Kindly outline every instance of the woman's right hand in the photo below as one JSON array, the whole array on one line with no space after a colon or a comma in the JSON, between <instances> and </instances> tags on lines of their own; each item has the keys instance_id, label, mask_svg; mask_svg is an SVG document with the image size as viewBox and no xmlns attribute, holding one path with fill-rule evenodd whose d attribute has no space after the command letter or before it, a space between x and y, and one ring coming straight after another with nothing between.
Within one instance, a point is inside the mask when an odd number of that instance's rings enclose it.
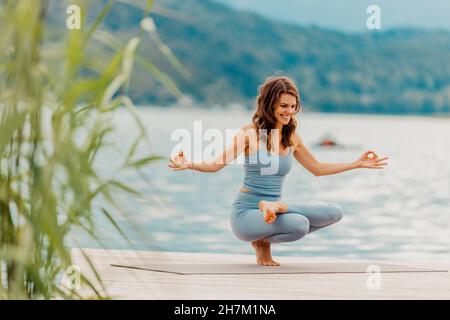
<instances>
[{"instance_id":1,"label":"woman's right hand","mask_svg":"<svg viewBox=\"0 0 450 320\"><path fill-rule=\"evenodd\" d=\"M173 170L178 171L188 169L192 169L193 167L193 163L186 159L182 150L177 155L169 159L170 160L169 167L175 169Z\"/></svg>"}]
</instances>

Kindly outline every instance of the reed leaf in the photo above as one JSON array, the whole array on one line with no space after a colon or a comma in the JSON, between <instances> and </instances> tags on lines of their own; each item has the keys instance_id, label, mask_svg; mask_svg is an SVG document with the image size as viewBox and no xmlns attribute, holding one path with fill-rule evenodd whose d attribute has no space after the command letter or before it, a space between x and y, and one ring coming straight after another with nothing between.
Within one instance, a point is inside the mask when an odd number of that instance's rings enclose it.
<instances>
[{"instance_id":1,"label":"reed leaf","mask_svg":"<svg viewBox=\"0 0 450 320\"><path fill-rule=\"evenodd\" d=\"M127 196L143 196L140 192L119 179L121 169L141 169L160 158L151 154L144 154L141 159L133 160L140 142L150 144L146 130L132 101L125 93L136 59L147 70L148 74L164 84L176 95L180 96L181 92L167 74L146 58L137 55L143 32L132 36L123 43L101 28L102 22L111 10L116 0L109 0L89 26L83 16L81 30L54 30L47 24L46 17L49 2L45 0L5 0L0 3L0 272L7 280L0 283L0 298L19 299L80 299L92 296L78 290L64 288L58 281L72 263L69 241L75 230L82 231L92 239L103 245L96 231L96 215L103 214L125 241L130 241L124 230L107 208L111 207L123 216L127 216L114 201L114 192L126 192ZM111 122L118 109L127 110L132 116L140 132L126 153L125 163L117 163L119 170L104 178L98 168L98 155L112 143L107 139L116 131ZM82 282L97 299L108 298L102 279L88 255L81 250L94 279L89 278L84 272L80 275ZM145 18L155 6L152 1L147 1L142 9ZM70 2L77 5L86 13L89 1L74 0ZM173 64L179 63L170 53L167 60Z\"/></svg>"}]
</instances>

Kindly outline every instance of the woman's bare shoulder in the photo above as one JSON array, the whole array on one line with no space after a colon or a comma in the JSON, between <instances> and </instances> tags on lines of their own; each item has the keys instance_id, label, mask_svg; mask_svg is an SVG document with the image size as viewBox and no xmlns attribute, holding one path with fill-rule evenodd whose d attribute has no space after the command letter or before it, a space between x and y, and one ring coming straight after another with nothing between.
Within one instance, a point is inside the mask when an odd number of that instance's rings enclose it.
<instances>
[{"instance_id":1,"label":"woman's bare shoulder","mask_svg":"<svg viewBox=\"0 0 450 320\"><path fill-rule=\"evenodd\" d=\"M256 128L254 124L252 123L250 123L245 125L240 129L246 130L244 131L251 130L256 130Z\"/></svg>"},{"instance_id":2,"label":"woman's bare shoulder","mask_svg":"<svg viewBox=\"0 0 450 320\"><path fill-rule=\"evenodd\" d=\"M248 154L253 152L257 149L257 145L258 137L256 126L252 123L249 123L251 124L244 125L241 129L244 134L245 138L246 147L245 154L248 155Z\"/></svg>"},{"instance_id":3,"label":"woman's bare shoulder","mask_svg":"<svg viewBox=\"0 0 450 320\"><path fill-rule=\"evenodd\" d=\"M256 128L254 124L252 123L244 125L241 129L245 134L245 135L250 136L256 135Z\"/></svg>"},{"instance_id":4,"label":"woman's bare shoulder","mask_svg":"<svg viewBox=\"0 0 450 320\"><path fill-rule=\"evenodd\" d=\"M303 142L300 136L296 131L293 135L293 137L292 141L294 144L294 149L301 148L303 146Z\"/></svg>"}]
</instances>

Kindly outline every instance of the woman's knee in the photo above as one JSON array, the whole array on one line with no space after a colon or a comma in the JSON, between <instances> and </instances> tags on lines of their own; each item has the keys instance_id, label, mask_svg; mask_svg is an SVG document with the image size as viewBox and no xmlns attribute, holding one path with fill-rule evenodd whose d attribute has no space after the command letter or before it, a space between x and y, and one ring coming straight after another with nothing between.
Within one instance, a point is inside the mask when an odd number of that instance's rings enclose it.
<instances>
[{"instance_id":1,"label":"woman's knee","mask_svg":"<svg viewBox=\"0 0 450 320\"><path fill-rule=\"evenodd\" d=\"M304 236L308 234L310 226L309 220L305 217L301 216L296 216L292 218L296 219L292 222L291 226L292 230L291 233L295 235L297 239L303 238Z\"/></svg>"},{"instance_id":2,"label":"woman's knee","mask_svg":"<svg viewBox=\"0 0 450 320\"><path fill-rule=\"evenodd\" d=\"M332 203L330 205L329 203L329 208L328 213L330 217L329 217L333 224L339 221L343 218L344 212L343 208L340 205Z\"/></svg>"},{"instance_id":3,"label":"woman's knee","mask_svg":"<svg viewBox=\"0 0 450 320\"><path fill-rule=\"evenodd\" d=\"M258 240L258 235L257 235L253 232L252 231L245 228L242 228L238 226L232 224L232 230L234 234L239 240L247 242Z\"/></svg>"}]
</instances>

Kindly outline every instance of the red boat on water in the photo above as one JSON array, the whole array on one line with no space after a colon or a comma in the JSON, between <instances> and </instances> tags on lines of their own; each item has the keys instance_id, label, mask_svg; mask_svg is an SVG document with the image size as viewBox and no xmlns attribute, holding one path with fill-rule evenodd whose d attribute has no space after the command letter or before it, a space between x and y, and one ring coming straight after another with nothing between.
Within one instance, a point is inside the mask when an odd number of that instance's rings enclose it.
<instances>
[{"instance_id":1,"label":"red boat on water","mask_svg":"<svg viewBox=\"0 0 450 320\"><path fill-rule=\"evenodd\" d=\"M333 146L337 145L336 142L330 139L324 139L318 143L322 146Z\"/></svg>"},{"instance_id":2,"label":"red boat on water","mask_svg":"<svg viewBox=\"0 0 450 320\"><path fill-rule=\"evenodd\" d=\"M335 139L334 139L330 136L328 135L319 140L319 143L318 141L317 145L327 147L338 146L338 144Z\"/></svg>"}]
</instances>

